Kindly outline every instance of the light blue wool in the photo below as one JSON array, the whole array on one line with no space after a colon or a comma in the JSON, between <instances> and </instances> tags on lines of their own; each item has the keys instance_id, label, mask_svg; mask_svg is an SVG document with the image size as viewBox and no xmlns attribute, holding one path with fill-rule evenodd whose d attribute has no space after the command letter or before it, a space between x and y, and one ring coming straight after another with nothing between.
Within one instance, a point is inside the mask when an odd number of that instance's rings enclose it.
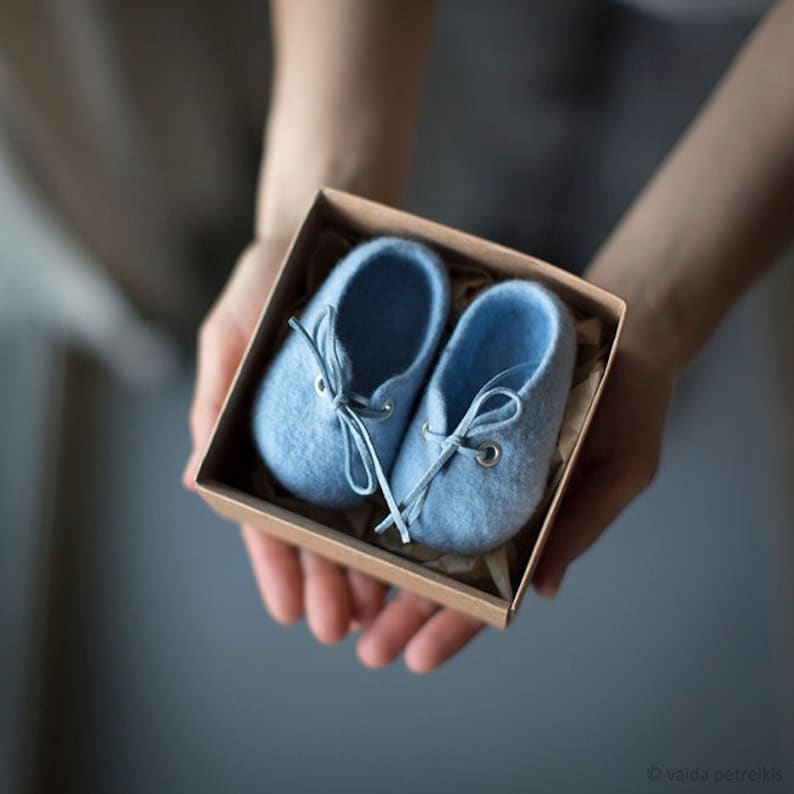
<instances>
[{"instance_id":1,"label":"light blue wool","mask_svg":"<svg viewBox=\"0 0 794 794\"><path fill-rule=\"evenodd\" d=\"M391 475L391 487L410 538L444 552L475 554L495 548L513 536L530 518L543 496L571 385L576 353L576 332L570 313L550 291L535 282L513 280L500 283L480 295L464 312L442 354L415 415L408 426ZM395 522L390 514L376 529L382 533ZM477 458L490 463L498 453L495 465L483 466Z\"/></svg>"},{"instance_id":2,"label":"light blue wool","mask_svg":"<svg viewBox=\"0 0 794 794\"><path fill-rule=\"evenodd\" d=\"M436 256L426 247L412 241L383 237L359 245L338 263L297 320L291 320L292 330L275 356L260 385L253 409L253 433L256 446L272 475L293 495L313 504L339 509L350 508L380 487L390 502L387 478L422 383L435 356L448 315L450 298L447 274Z\"/></svg>"}]
</instances>

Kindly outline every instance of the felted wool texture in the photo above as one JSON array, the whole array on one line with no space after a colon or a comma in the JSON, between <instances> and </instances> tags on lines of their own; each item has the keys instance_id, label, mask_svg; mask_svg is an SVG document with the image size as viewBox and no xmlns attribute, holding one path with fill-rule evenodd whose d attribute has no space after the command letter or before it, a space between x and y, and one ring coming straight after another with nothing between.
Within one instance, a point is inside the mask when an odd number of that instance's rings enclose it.
<instances>
[{"instance_id":1,"label":"felted wool texture","mask_svg":"<svg viewBox=\"0 0 794 794\"><path fill-rule=\"evenodd\" d=\"M472 302L461 317L443 351L418 408L408 428L392 472L391 485L398 502L406 496L439 455L440 445L423 439L422 426L427 421L432 432L447 435L453 431L478 391L495 375L518 364L529 364L528 369L501 383L516 391L522 403L522 413L514 424L492 432L474 433L465 441L472 448L485 441L495 441L501 446L501 457L494 467L484 467L471 457L456 453L433 478L419 517L410 526L411 539L445 553L480 554L501 545L526 524L543 497L572 380L577 345L575 326L567 309L555 295L538 283L510 279L490 288ZM495 421L508 415L512 406L499 403L497 398L483 407L482 421Z\"/></svg>"},{"instance_id":2,"label":"felted wool texture","mask_svg":"<svg viewBox=\"0 0 794 794\"><path fill-rule=\"evenodd\" d=\"M338 349L349 389L367 398L374 408L393 400L394 408L388 420L364 419L385 473L389 472L419 390L436 353L449 310L450 293L446 271L432 251L417 242L384 236L357 246L338 263L301 313L299 320L308 329L329 304L337 310ZM331 402L314 390L318 369L306 343L296 332L289 332L265 374L254 402L252 427L255 446L273 477L290 493L311 504L340 509L351 507L365 499L353 490L346 479L343 432ZM358 483L366 479L360 459L353 444L353 471Z\"/></svg>"}]
</instances>

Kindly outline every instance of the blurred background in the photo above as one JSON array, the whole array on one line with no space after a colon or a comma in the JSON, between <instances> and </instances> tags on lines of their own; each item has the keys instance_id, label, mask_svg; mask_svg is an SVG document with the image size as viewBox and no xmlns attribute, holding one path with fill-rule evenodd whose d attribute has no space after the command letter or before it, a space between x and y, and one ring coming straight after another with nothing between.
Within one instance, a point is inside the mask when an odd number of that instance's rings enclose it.
<instances>
[{"instance_id":1,"label":"blurred background","mask_svg":"<svg viewBox=\"0 0 794 794\"><path fill-rule=\"evenodd\" d=\"M284 629L269 621L260 603L237 532L178 485L187 452L195 328L249 236L270 65L267 7L262 3L0 0L0 755L0 792L24 792L405 791L700 791L704 784L655 782L650 767L668 770L779 769L783 781L735 784L734 791L794 791L794 495L794 366L794 262L790 254L737 306L679 386L659 479L572 570L553 604L529 595L508 633L487 632L437 674L418 679L397 663L384 672L366 671L355 659L352 638L332 649L315 644L304 627ZM652 0L630 4L594 0L524 3L459 1L441 4L408 208L579 271L694 115L768 3Z\"/></svg>"}]
</instances>

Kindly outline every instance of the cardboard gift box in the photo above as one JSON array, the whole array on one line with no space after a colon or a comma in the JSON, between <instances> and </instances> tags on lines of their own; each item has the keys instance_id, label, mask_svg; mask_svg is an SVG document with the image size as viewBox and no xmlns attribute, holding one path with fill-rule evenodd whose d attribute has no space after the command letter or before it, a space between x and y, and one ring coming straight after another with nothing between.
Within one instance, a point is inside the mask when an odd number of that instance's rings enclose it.
<instances>
[{"instance_id":1,"label":"cardboard gift box","mask_svg":"<svg viewBox=\"0 0 794 794\"><path fill-rule=\"evenodd\" d=\"M337 190L320 189L288 250L217 421L196 477L197 491L220 515L258 527L274 536L502 629L511 621L528 586L554 522L613 363L626 310L624 300L576 276L537 259L431 221ZM298 311L337 260L359 241L382 235L400 236L420 240L435 250L451 272L453 319L480 290L503 278L531 278L551 288L568 306L576 320L578 340L576 372L545 497L532 519L514 539L493 552L474 558L440 554L414 543L405 547L388 534L376 535L370 530L384 512L376 497L351 512L331 511L303 503L279 488L257 455L251 435L252 408L258 385L287 330L287 318Z\"/></svg>"}]
</instances>

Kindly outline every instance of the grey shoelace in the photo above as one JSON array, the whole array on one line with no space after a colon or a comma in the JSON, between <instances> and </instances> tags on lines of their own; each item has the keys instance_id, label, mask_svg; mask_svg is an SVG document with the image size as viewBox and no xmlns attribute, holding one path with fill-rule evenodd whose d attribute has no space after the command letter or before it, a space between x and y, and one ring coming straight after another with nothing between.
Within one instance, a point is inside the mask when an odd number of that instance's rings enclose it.
<instances>
[{"instance_id":1,"label":"grey shoelace","mask_svg":"<svg viewBox=\"0 0 794 794\"><path fill-rule=\"evenodd\" d=\"M471 436L488 433L503 429L515 423L522 413L522 402L516 391L496 384L530 365L521 364L503 371L490 380L478 391L464 415L453 432L448 436L432 431L426 422L422 429L423 438L427 441L441 445L439 455L399 505L397 513L393 509L374 529L380 534L394 524L398 526L404 543L410 540L408 529L420 514L433 480L455 453L476 459L483 455L483 445L471 446L467 444ZM506 397L514 409L507 417L494 421L482 421L482 411L488 402L498 396ZM396 520L397 514L401 517L407 531Z\"/></svg>"},{"instance_id":2,"label":"grey shoelace","mask_svg":"<svg viewBox=\"0 0 794 794\"><path fill-rule=\"evenodd\" d=\"M387 404L379 408L373 408L367 399L349 390L345 381L345 374L338 356L336 329L336 311L330 304L320 312L310 332L294 316L289 319L289 325L306 343L318 367L323 386L322 392L330 401L342 432L344 451L346 480L355 493L366 496L373 494L379 486L393 519L406 543L409 539L408 530L402 518L368 429L362 419L386 420L391 414L393 406ZM356 482L353 470L353 445L357 451L367 478L364 484Z\"/></svg>"}]
</instances>

